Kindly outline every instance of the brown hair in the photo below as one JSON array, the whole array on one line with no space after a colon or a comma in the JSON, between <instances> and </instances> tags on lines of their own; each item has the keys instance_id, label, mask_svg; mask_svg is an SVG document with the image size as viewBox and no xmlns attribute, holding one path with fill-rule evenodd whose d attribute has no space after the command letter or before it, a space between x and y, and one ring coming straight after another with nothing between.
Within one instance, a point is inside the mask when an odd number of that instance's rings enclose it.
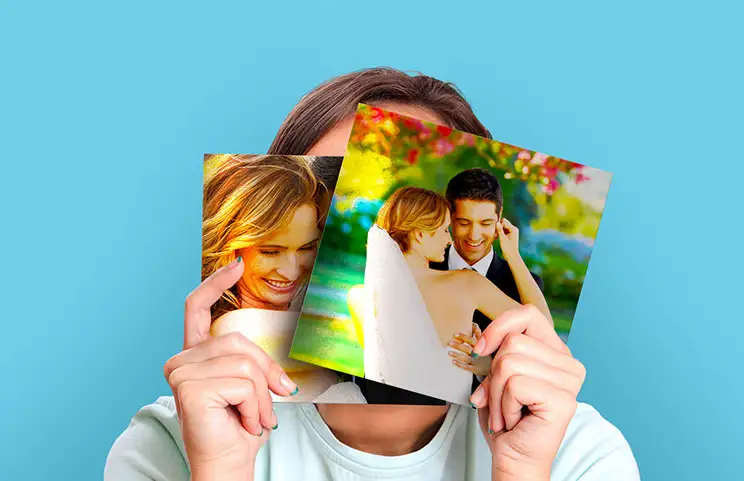
<instances>
[{"instance_id":1,"label":"brown hair","mask_svg":"<svg viewBox=\"0 0 744 481\"><path fill-rule=\"evenodd\" d=\"M202 281L221 267L230 263L236 258L236 251L257 244L275 232L277 228L286 225L300 206L310 203L317 206L319 226L321 230L330 202L330 196L326 187L316 179L310 167L311 157L266 155L205 155L203 203L202 252ZM238 291L239 283L225 293L212 307L212 319L240 307Z\"/></svg>"},{"instance_id":2,"label":"brown hair","mask_svg":"<svg viewBox=\"0 0 744 481\"><path fill-rule=\"evenodd\" d=\"M478 119L463 95L454 84L421 74L413 75L391 68L382 67L357 71L328 80L306 94L288 115L280 127L268 151L269 154L299 155L307 153L316 142L335 125L355 113L359 103L393 102L414 105L431 110L440 117L449 127L491 139L491 134Z\"/></svg>"},{"instance_id":3,"label":"brown hair","mask_svg":"<svg viewBox=\"0 0 744 481\"><path fill-rule=\"evenodd\" d=\"M408 186L396 190L386 201L378 213L376 224L387 232L399 245L403 253L407 253L411 246L411 235L414 230L433 231L443 224L449 211L448 203L445 197L433 191L417 187Z\"/></svg>"}]
</instances>

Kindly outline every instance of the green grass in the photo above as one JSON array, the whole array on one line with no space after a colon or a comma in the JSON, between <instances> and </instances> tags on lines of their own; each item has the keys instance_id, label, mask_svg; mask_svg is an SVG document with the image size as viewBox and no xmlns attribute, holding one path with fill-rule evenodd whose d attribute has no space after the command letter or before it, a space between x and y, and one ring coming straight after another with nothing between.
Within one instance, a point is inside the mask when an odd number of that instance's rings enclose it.
<instances>
[{"instance_id":1,"label":"green grass","mask_svg":"<svg viewBox=\"0 0 744 481\"><path fill-rule=\"evenodd\" d=\"M356 376L363 376L363 350L354 336L350 320L334 319L303 313L298 324L293 344L290 353L292 358Z\"/></svg>"}]
</instances>

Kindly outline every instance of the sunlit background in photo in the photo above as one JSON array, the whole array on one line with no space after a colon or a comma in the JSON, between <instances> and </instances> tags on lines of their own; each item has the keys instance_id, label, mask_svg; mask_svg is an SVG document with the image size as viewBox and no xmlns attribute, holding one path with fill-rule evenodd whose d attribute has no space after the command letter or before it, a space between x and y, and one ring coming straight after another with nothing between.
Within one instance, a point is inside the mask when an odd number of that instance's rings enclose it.
<instances>
[{"instance_id":1,"label":"sunlit background in photo","mask_svg":"<svg viewBox=\"0 0 744 481\"><path fill-rule=\"evenodd\" d=\"M554 319L557 332L566 340L571 327L600 222L612 174L577 163L461 132L370 106L360 105L358 110L294 340L291 357L358 376L363 376L363 347L360 290L363 284L367 233L383 203L399 187L411 185L430 189L444 194L448 180L462 170L475 167L488 168L498 177L504 193L504 216L520 229L520 252L530 270L543 278L543 290ZM497 240L493 248L501 255Z\"/></svg>"}]
</instances>

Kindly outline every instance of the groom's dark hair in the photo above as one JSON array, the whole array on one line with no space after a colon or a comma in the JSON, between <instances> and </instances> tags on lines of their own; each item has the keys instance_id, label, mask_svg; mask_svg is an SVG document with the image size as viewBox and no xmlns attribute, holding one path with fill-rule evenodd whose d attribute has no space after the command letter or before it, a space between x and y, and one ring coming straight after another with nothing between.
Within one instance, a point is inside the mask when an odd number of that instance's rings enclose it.
<instances>
[{"instance_id":1,"label":"groom's dark hair","mask_svg":"<svg viewBox=\"0 0 744 481\"><path fill-rule=\"evenodd\" d=\"M462 171L453 177L449 182L447 186L445 195L453 212L456 200L468 200L493 202L496 206L496 211L500 216L503 205L503 194L502 189L497 179L492 173L485 169L481 168L473 168Z\"/></svg>"}]
</instances>

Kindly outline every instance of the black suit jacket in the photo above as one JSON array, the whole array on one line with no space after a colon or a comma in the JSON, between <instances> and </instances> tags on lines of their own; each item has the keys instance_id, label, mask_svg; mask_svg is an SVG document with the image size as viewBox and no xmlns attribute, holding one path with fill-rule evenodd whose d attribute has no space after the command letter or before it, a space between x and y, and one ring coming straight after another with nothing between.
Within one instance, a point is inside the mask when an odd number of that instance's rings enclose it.
<instances>
[{"instance_id":1,"label":"black suit jacket","mask_svg":"<svg viewBox=\"0 0 744 481\"><path fill-rule=\"evenodd\" d=\"M445 401L421 394L369 380L361 378L355 378L355 382L358 384L368 403L373 404L397 404L420 405L445 405ZM507 295L516 301L521 303L515 279L506 261L495 254L486 275L487 278ZM477 310L473 315L473 320L483 331L492 320ZM445 260L439 263L430 263L431 268L439 270L448 270L449 248L445 253ZM541 290L543 290L543 283L540 277L534 273L531 273ZM477 378L473 376L473 391L479 384Z\"/></svg>"}]
</instances>

